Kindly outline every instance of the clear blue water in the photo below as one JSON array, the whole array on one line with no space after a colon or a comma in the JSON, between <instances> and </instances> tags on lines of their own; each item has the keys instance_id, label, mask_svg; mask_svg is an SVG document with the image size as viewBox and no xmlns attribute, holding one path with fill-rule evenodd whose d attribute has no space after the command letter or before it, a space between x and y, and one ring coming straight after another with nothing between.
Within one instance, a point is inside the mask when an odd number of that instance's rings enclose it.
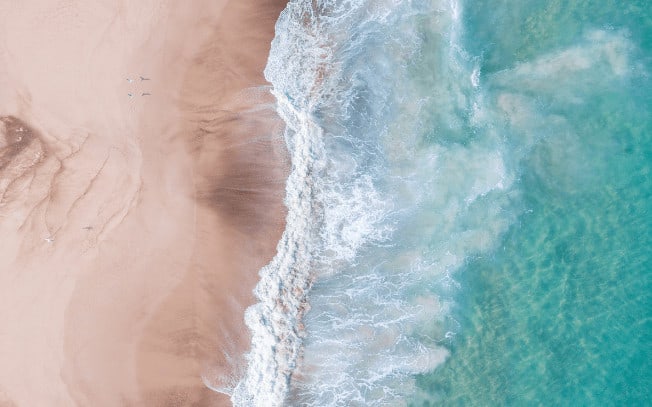
<instances>
[{"instance_id":1,"label":"clear blue water","mask_svg":"<svg viewBox=\"0 0 652 407\"><path fill-rule=\"evenodd\" d=\"M460 284L454 316L460 323L459 335L450 343L451 357L440 369L419 378L420 395L409 398L412 405L486 406L509 405L643 406L652 404L652 208L652 85L649 75L652 40L652 8L645 2L572 1L564 2L475 2L467 10L466 24L469 52L481 56L489 94L495 97L506 89L524 95L535 118L514 131L530 132L540 140L519 163L519 185L524 212L505 235L498 249L480 258L470 258L457 277ZM541 77L516 73L525 64L549 64L565 52L581 53L596 45L595 35L622 40L623 74L619 75L587 56L589 65L573 76L568 69L554 70Z\"/></svg>"},{"instance_id":2,"label":"clear blue water","mask_svg":"<svg viewBox=\"0 0 652 407\"><path fill-rule=\"evenodd\" d=\"M260 301L245 315L253 337L247 368L232 394L236 406L310 405L318 406L650 405L652 330L652 115L652 9L643 1L625 3L612 1L292 0L279 19L266 73L287 126L285 135L293 166L287 187L288 222L275 259L263 269L256 293Z\"/></svg>"}]
</instances>

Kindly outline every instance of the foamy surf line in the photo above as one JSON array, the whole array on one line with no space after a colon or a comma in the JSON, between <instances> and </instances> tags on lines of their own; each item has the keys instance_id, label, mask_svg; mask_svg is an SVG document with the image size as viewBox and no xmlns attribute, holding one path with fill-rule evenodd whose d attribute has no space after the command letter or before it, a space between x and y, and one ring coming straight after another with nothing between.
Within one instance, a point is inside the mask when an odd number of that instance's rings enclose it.
<instances>
[{"instance_id":1,"label":"foamy surf line","mask_svg":"<svg viewBox=\"0 0 652 407\"><path fill-rule=\"evenodd\" d=\"M245 318L253 338L245 372L230 392L235 406L280 406L391 405L402 404L416 389L414 375L434 370L449 355L446 345L455 334L456 322L450 317L451 299L457 285L453 276L469 256L491 250L513 219L513 213L506 210L514 177L505 161L505 147L496 131L480 131L476 139L460 144L453 139L465 137L467 128L456 123L462 121L481 130L486 126L478 67L464 52L461 43L461 6L455 1L290 1L278 20L265 76L272 83L280 117L286 122L285 138L293 167L286 186L287 223L274 260L262 270L255 292L259 302L247 310ZM427 143L433 121L447 124L452 143ZM433 62L422 56L422 46L425 37L438 41ZM441 71L425 80L414 71L434 63ZM479 113L460 118L459 111ZM423 61L422 65L405 63L412 60Z\"/></svg>"}]
</instances>

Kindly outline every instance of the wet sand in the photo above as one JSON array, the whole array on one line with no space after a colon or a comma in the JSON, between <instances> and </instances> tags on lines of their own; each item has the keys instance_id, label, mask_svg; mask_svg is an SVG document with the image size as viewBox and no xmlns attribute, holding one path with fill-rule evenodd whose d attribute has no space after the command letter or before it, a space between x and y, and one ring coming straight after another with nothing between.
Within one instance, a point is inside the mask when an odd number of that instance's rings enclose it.
<instances>
[{"instance_id":1,"label":"wet sand","mask_svg":"<svg viewBox=\"0 0 652 407\"><path fill-rule=\"evenodd\" d=\"M242 367L242 354L250 344L242 313L253 300L251 291L258 279L257 270L271 259L284 226L284 184L288 166L278 118L263 75L274 23L286 2L246 0L199 0L192 2L153 0L134 2L32 0L23 2L0 1L0 258L0 406L229 406L228 397L209 388L229 387Z\"/></svg>"}]
</instances>

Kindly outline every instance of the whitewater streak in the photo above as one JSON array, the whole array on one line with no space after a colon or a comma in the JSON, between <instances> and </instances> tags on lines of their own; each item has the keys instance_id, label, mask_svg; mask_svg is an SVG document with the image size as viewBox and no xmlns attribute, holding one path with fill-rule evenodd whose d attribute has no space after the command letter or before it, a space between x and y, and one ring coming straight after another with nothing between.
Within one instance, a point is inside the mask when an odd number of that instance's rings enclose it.
<instances>
[{"instance_id":1,"label":"whitewater streak","mask_svg":"<svg viewBox=\"0 0 652 407\"><path fill-rule=\"evenodd\" d=\"M352 188L366 194L356 194L352 202L340 202L341 206L357 210L342 212L332 206L324 207L324 197L330 193L322 183L330 169L323 142L324 131L316 115L336 94L328 91L335 87L339 68L335 60L336 48L346 43L336 36L339 30L333 30L324 20L351 17L364 2L330 1L312 2L291 1L281 15L277 24L277 30L265 75L274 86L273 92L278 102L278 112L286 124L285 138L292 164L292 170L286 185L286 204L288 211L285 231L277 248L277 255L260 273L261 279L254 292L260 301L246 311L245 319L252 335L252 347L247 356L248 366L245 375L233 390L232 399L235 406L281 406L288 395L291 379L301 355L302 339L305 335L302 319L309 307L307 297L318 269L323 270L324 256L329 263L338 260L351 261L360 245L371 240L380 240L385 234L383 228L373 228L383 216L383 204L371 186L369 177L359 177ZM288 64L289 59L297 62Z\"/></svg>"},{"instance_id":2,"label":"whitewater streak","mask_svg":"<svg viewBox=\"0 0 652 407\"><path fill-rule=\"evenodd\" d=\"M314 101L310 99L311 92L301 89L307 98L293 102L278 84L283 67L277 65L282 61L270 59L265 73L269 81L277 84L272 91L278 102L278 112L286 124L285 138L292 164L292 170L287 180L286 193L286 204L288 211L285 231L277 247L277 254L270 264L263 268L260 273L261 280L254 291L260 302L248 308L245 315L245 320L252 334L252 347L247 356L248 366L245 375L233 390L232 401L235 406L280 406L287 395L291 377L301 353L301 340L304 334L301 324L302 318L308 308L307 294L311 286L312 241L319 227L313 221L319 217L320 208L313 202L315 178L320 176L324 153L321 143L322 131L310 115ZM300 23L294 20L299 12L307 14L308 10L301 10L300 2L292 2L281 14L277 27ZM286 73L291 77L298 74L297 83L319 87L319 74L315 69L309 69ZM305 49L313 51L322 49L319 37L306 34ZM278 53L278 46L284 33L279 31L274 41L271 54ZM313 58L321 59L325 69L328 62L328 54L317 55ZM305 52L295 48L296 58Z\"/></svg>"}]
</instances>

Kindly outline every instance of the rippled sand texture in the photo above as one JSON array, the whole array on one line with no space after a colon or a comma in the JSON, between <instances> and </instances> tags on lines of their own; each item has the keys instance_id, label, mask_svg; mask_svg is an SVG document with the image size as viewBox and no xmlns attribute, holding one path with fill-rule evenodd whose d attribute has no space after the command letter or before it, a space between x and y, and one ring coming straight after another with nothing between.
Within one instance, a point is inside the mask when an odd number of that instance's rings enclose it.
<instances>
[{"instance_id":1,"label":"rippled sand texture","mask_svg":"<svg viewBox=\"0 0 652 407\"><path fill-rule=\"evenodd\" d=\"M288 164L278 119L262 73L282 1L142 0L137 2L36 0L20 2L0 0L0 361L0 406L199 406L230 405L227 397L208 388L228 387L242 368L241 355L250 344L242 313L253 300L251 291L257 280L257 270L271 259L284 225L283 195Z\"/></svg>"}]
</instances>

